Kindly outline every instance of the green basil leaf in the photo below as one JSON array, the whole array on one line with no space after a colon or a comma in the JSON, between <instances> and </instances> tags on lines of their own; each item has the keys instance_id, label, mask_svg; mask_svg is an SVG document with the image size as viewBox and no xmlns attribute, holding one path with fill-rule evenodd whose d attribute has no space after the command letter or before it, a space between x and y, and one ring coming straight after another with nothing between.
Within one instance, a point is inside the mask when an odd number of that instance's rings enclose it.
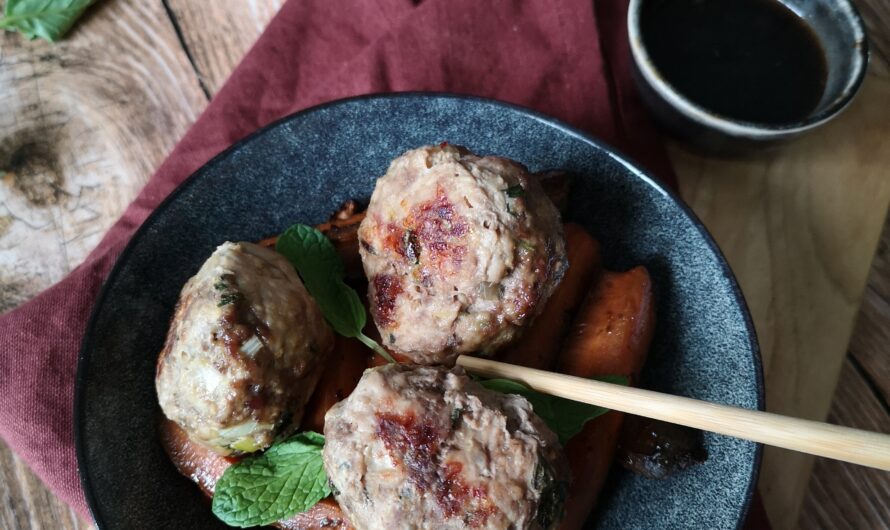
<instances>
[{"instance_id":1,"label":"green basil leaf","mask_svg":"<svg viewBox=\"0 0 890 530\"><path fill-rule=\"evenodd\" d=\"M559 438L561 444L565 444L570 439L581 431L587 422L609 411L609 409L554 396L536 391L516 381L505 379L489 379L478 381L484 387L501 393L516 394L524 397L530 402L536 415L538 415ZM609 383L627 385L629 381L627 377L614 375L592 378Z\"/></svg>"},{"instance_id":2,"label":"green basil leaf","mask_svg":"<svg viewBox=\"0 0 890 530\"><path fill-rule=\"evenodd\" d=\"M39 37L51 42L55 41L63 36L83 13L96 0L6 0L4 15L0 20L0 28L11 30L17 30L30 39Z\"/></svg>"},{"instance_id":3,"label":"green basil leaf","mask_svg":"<svg viewBox=\"0 0 890 530\"><path fill-rule=\"evenodd\" d=\"M212 511L221 520L231 526L246 527L270 524L307 510L331 493L322 458L324 436L313 432L304 432L296 435L284 442L273 445L262 454L249 456L227 468L216 485L212 503Z\"/></svg>"},{"instance_id":4,"label":"green basil leaf","mask_svg":"<svg viewBox=\"0 0 890 530\"><path fill-rule=\"evenodd\" d=\"M367 314L356 291L347 285L343 280L344 268L338 253L328 238L315 228L301 224L294 224L278 238L275 249L291 262L301 277L305 286L318 305L324 317L337 333L346 337L356 338L391 362L395 362L386 350L376 342L364 335L362 331L367 321Z\"/></svg>"}]
</instances>

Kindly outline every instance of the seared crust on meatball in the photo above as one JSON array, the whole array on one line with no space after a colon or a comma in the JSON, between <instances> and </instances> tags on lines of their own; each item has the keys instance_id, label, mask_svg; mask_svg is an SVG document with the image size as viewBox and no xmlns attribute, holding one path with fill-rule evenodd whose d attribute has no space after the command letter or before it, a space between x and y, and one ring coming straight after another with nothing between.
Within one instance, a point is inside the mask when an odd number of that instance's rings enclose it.
<instances>
[{"instance_id":1,"label":"seared crust on meatball","mask_svg":"<svg viewBox=\"0 0 890 530\"><path fill-rule=\"evenodd\" d=\"M323 459L338 503L357 528L455 529L460 528L539 529L555 527L561 517L568 467L556 437L533 412L530 403L523 397L489 391L467 377L461 368L415 367L391 364L366 371L352 395L331 408L325 418Z\"/></svg>"},{"instance_id":2,"label":"seared crust on meatball","mask_svg":"<svg viewBox=\"0 0 890 530\"><path fill-rule=\"evenodd\" d=\"M522 165L503 158L477 156L464 149L445 145L421 147L394 159L385 175L378 179L365 218L359 229L360 251L369 286L370 309L386 347L422 364L451 363L459 353L490 352L510 341L540 311L562 277L567 265L564 239L557 209Z\"/></svg>"},{"instance_id":3,"label":"seared crust on meatball","mask_svg":"<svg viewBox=\"0 0 890 530\"><path fill-rule=\"evenodd\" d=\"M192 439L222 454L250 452L268 447L277 435L299 424L305 404L317 383L322 362L333 346L333 334L290 263L281 255L252 243L226 243L220 246L183 288L157 367L156 390L164 414L183 428Z\"/></svg>"}]
</instances>

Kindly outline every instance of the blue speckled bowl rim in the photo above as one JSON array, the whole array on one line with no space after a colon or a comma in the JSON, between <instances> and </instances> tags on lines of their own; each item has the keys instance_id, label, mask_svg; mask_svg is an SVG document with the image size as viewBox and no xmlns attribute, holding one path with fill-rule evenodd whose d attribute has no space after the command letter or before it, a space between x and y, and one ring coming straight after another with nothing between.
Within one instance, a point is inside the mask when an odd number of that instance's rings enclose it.
<instances>
[{"instance_id":1,"label":"blue speckled bowl rim","mask_svg":"<svg viewBox=\"0 0 890 530\"><path fill-rule=\"evenodd\" d=\"M180 194L228 155L279 125L316 111L344 104L369 100L451 99L500 107L509 112L516 112L548 125L565 134L576 137L606 153L635 176L672 201L693 223L705 242L714 253L725 277L729 281L733 296L741 308L752 354L756 380L758 410L765 410L764 384L761 354L754 327L746 301L731 269L720 249L700 220L678 195L652 177L630 158L606 143L552 117L525 107L493 99L459 94L436 92L397 92L393 93L363 95L336 100L318 105L287 115L260 128L234 143L202 166L177 186L155 209L137 229L119 256L103 284L93 307L81 345L75 379L74 409L73 413L75 446L80 483L92 517L98 529L103 527L103 520L86 469L86 456L82 430L84 409L82 402L95 326L110 288L134 248L139 245L144 234L170 203L176 201ZM736 528L741 530L747 517L758 480L762 456L762 445L757 443L751 479L744 500L744 508Z\"/></svg>"}]
</instances>

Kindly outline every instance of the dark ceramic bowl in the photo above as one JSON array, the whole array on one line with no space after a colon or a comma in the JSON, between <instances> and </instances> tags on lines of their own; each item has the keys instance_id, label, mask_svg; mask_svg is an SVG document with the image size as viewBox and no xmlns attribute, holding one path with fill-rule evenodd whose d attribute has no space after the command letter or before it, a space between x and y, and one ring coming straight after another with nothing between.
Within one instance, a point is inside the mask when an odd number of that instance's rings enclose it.
<instances>
[{"instance_id":1,"label":"dark ceramic bowl","mask_svg":"<svg viewBox=\"0 0 890 530\"><path fill-rule=\"evenodd\" d=\"M77 375L75 429L82 484L95 521L101 529L223 528L196 486L178 474L160 447L157 429L160 413L154 386L155 365L179 291L218 244L226 240L255 240L280 232L294 222L318 223L346 199L369 196L376 180L396 155L419 145L447 141L522 161L532 169L563 168L576 173L569 217L587 227L601 241L607 266L618 271L642 263L651 271L656 289L658 326L643 384L661 391L755 409L763 409L763 388L759 351L746 307L729 267L702 225L674 194L610 148L550 118L520 108L488 100L429 94L398 94L343 100L295 114L259 131L210 161L170 196L138 230L114 267L98 300L84 340ZM761 449L756 444L708 433L705 438L708 462L663 481L651 481L616 468L590 524L607 529L737 528L746 513L757 475Z\"/></svg>"},{"instance_id":2,"label":"dark ceramic bowl","mask_svg":"<svg viewBox=\"0 0 890 530\"><path fill-rule=\"evenodd\" d=\"M768 125L737 120L709 111L681 94L661 75L651 59L645 45L645 36L641 34L640 17L643 4L654 0L630 0L627 23L635 78L642 97L661 125L675 135L693 145L710 151L734 153L751 151L780 144L827 122L836 116L849 105L864 79L869 55L863 21L850 0L778 0L801 18L815 33L825 53L828 72L823 96L813 111L804 120L776 125Z\"/></svg>"}]
</instances>

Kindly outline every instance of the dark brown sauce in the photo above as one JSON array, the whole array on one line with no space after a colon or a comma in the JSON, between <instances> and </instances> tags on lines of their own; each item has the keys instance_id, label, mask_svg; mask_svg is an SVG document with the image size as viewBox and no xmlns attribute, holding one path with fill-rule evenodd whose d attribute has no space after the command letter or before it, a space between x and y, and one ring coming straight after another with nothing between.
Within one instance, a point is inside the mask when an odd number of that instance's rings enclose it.
<instances>
[{"instance_id":1,"label":"dark brown sauce","mask_svg":"<svg viewBox=\"0 0 890 530\"><path fill-rule=\"evenodd\" d=\"M824 91L827 74L825 54L815 33L801 18L775 0L649 0L642 3L640 15L640 30L646 50L662 77L681 94L709 111L738 120L768 124L780 124L802 120L815 109Z\"/></svg>"}]
</instances>

